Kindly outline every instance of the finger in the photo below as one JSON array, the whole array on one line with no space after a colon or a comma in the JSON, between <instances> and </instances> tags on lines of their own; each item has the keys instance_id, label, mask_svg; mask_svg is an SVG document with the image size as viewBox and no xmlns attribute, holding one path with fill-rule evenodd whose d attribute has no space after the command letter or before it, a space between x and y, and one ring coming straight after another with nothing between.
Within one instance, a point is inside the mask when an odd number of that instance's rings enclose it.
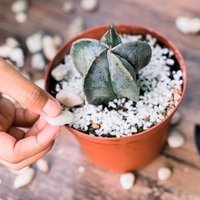
<instances>
[{"instance_id":1,"label":"finger","mask_svg":"<svg viewBox=\"0 0 200 200\"><path fill-rule=\"evenodd\" d=\"M9 134L15 138L16 138L17 141L23 139L25 135L25 132L22 130L16 127L10 127L8 130L8 134Z\"/></svg>"},{"instance_id":2,"label":"finger","mask_svg":"<svg viewBox=\"0 0 200 200\"><path fill-rule=\"evenodd\" d=\"M39 87L23 76L12 66L8 63L0 59L0 92L1 92L8 95L18 102L25 108L27 108L31 110L36 113L40 114L44 112L49 116L53 116L57 115L60 111L60 106L58 102L51 96L46 92Z\"/></svg>"},{"instance_id":3,"label":"finger","mask_svg":"<svg viewBox=\"0 0 200 200\"><path fill-rule=\"evenodd\" d=\"M0 131L7 131L7 130L11 125L13 122L13 120L15 112L15 108L13 103L7 99L3 98L0 98Z\"/></svg>"},{"instance_id":4,"label":"finger","mask_svg":"<svg viewBox=\"0 0 200 200\"><path fill-rule=\"evenodd\" d=\"M39 116L38 114L34 113L28 109L18 108L16 108L14 122L12 123L16 126L21 127L28 127L26 128L33 126L33 125L37 120Z\"/></svg>"},{"instance_id":5,"label":"finger","mask_svg":"<svg viewBox=\"0 0 200 200\"><path fill-rule=\"evenodd\" d=\"M3 160L0 160L0 163L4 165L5 166L6 166L10 169L14 170L18 170L17 171L22 169L32 164L37 161L37 160L41 158L45 155L52 149L53 145L53 142L48 148L41 152L29 158L19 162L20 163L12 164Z\"/></svg>"},{"instance_id":6,"label":"finger","mask_svg":"<svg viewBox=\"0 0 200 200\"><path fill-rule=\"evenodd\" d=\"M44 128L41 130L39 134L28 137L18 141L13 137L3 132L0 132L0 157L1 159L14 164L19 162L43 151L53 142L60 131L60 127L54 127L47 124L46 124Z\"/></svg>"}]
</instances>

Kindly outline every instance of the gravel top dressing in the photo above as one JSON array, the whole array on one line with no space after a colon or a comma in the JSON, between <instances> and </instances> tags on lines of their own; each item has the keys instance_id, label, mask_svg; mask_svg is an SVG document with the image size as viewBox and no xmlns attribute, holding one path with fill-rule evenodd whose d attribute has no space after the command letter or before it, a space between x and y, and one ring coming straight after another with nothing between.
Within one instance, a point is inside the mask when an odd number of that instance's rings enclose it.
<instances>
[{"instance_id":1,"label":"gravel top dressing","mask_svg":"<svg viewBox=\"0 0 200 200\"><path fill-rule=\"evenodd\" d=\"M61 90L65 89L74 93L75 93L85 101L81 106L76 106L68 109L73 112L74 116L73 122L69 125L72 127L88 134L101 137L120 137L129 136L150 128L163 120L176 106L181 98L182 86L183 82L182 77L182 73L172 51L162 45L149 35L145 36L137 35L122 35L122 42L144 40L149 43L152 49L152 55L150 63L144 68L139 71L137 83L140 89L139 101L136 103L128 99L123 98L111 101L106 105L95 106L88 103L84 95L82 85L82 78L73 65L73 61L69 55L66 56L62 64L55 68L65 68L64 74L60 73L54 74L52 70L52 75L57 81L57 83L51 92L55 95Z\"/></svg>"}]
</instances>

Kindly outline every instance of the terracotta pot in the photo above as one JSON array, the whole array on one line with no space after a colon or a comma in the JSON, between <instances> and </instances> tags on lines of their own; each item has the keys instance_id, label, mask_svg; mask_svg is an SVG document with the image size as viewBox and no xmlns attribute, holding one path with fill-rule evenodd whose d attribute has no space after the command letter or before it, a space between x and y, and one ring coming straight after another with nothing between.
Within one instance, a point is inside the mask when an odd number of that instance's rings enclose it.
<instances>
[{"instance_id":1,"label":"terracotta pot","mask_svg":"<svg viewBox=\"0 0 200 200\"><path fill-rule=\"evenodd\" d=\"M180 103L182 99L185 92L187 80L186 71L186 66L183 59L181 54L174 44L160 34L150 29L134 25L130 25L118 24L116 27L117 31L122 34L139 34L144 35L149 34L156 38L160 42L173 51L183 73L183 87L182 96L177 106L163 121L158 124L147 130L134 135L121 138L101 138L88 135L72 128L68 128L75 136L78 140L86 155L97 165L109 170L117 172L121 172L139 169L145 166L151 162L158 155L164 144L167 134L169 127L169 123L172 116L176 110ZM100 39L103 34L107 31L108 27L107 25L105 26L99 26L85 31L79 34L68 41L64 45L59 51L51 63L49 63L46 75L46 89L49 93L53 84L55 84L55 80L50 75L53 68L55 68L57 64L61 62L64 56L69 53L70 48L72 43L76 40L82 38L91 38Z\"/></svg>"}]
</instances>

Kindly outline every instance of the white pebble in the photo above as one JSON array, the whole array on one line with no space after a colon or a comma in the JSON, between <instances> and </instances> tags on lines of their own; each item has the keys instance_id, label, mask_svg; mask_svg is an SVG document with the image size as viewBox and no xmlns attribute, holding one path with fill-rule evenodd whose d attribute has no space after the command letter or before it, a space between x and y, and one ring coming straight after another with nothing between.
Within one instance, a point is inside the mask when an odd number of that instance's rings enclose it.
<instances>
[{"instance_id":1,"label":"white pebble","mask_svg":"<svg viewBox=\"0 0 200 200\"><path fill-rule=\"evenodd\" d=\"M29 36L26 40L26 45L30 53L36 53L42 50L42 40L43 34L39 32L37 33L36 33L32 35Z\"/></svg>"},{"instance_id":2,"label":"white pebble","mask_svg":"<svg viewBox=\"0 0 200 200\"><path fill-rule=\"evenodd\" d=\"M180 112L176 111L174 115L172 117L170 123L171 125L175 125L179 123L181 119L181 115Z\"/></svg>"},{"instance_id":3,"label":"white pebble","mask_svg":"<svg viewBox=\"0 0 200 200\"><path fill-rule=\"evenodd\" d=\"M80 96L73 92L69 90L65 89L64 89L60 91L56 94L56 98L60 103L69 108L83 104L84 101L83 100Z\"/></svg>"},{"instance_id":4,"label":"white pebble","mask_svg":"<svg viewBox=\"0 0 200 200\"><path fill-rule=\"evenodd\" d=\"M81 173L85 172L85 168L83 166L79 166L78 168L78 172Z\"/></svg>"},{"instance_id":5,"label":"white pebble","mask_svg":"<svg viewBox=\"0 0 200 200\"><path fill-rule=\"evenodd\" d=\"M183 144L184 146L185 140L185 139L181 133L175 130L171 130L167 139L168 145L172 148L178 148L182 146Z\"/></svg>"},{"instance_id":6,"label":"white pebble","mask_svg":"<svg viewBox=\"0 0 200 200\"><path fill-rule=\"evenodd\" d=\"M172 59L167 59L166 63L171 66L174 65L175 61Z\"/></svg>"},{"instance_id":7,"label":"white pebble","mask_svg":"<svg viewBox=\"0 0 200 200\"><path fill-rule=\"evenodd\" d=\"M20 48L16 48L12 49L12 50L10 54L10 59L15 62L17 67L23 67L24 63L24 54L22 49Z\"/></svg>"},{"instance_id":8,"label":"white pebble","mask_svg":"<svg viewBox=\"0 0 200 200\"><path fill-rule=\"evenodd\" d=\"M27 169L22 171L22 172L17 175L14 181L13 187L16 189L20 188L27 185L31 183L33 179L35 174L35 170L32 168L27 168Z\"/></svg>"},{"instance_id":9,"label":"white pebble","mask_svg":"<svg viewBox=\"0 0 200 200\"><path fill-rule=\"evenodd\" d=\"M198 18L190 18L182 16L181 16L177 18L176 21L176 25L177 27L182 33L187 34L194 34L199 32L200 30L200 19Z\"/></svg>"},{"instance_id":10,"label":"white pebble","mask_svg":"<svg viewBox=\"0 0 200 200\"><path fill-rule=\"evenodd\" d=\"M35 69L40 70L44 70L44 69L46 65L45 60L42 54L41 53L37 53L33 55L32 54L31 62L31 66Z\"/></svg>"},{"instance_id":11,"label":"white pebble","mask_svg":"<svg viewBox=\"0 0 200 200\"><path fill-rule=\"evenodd\" d=\"M6 40L6 45L12 48L15 48L19 46L19 42L13 37L8 37Z\"/></svg>"},{"instance_id":12,"label":"white pebble","mask_svg":"<svg viewBox=\"0 0 200 200\"><path fill-rule=\"evenodd\" d=\"M52 60L56 54L57 53L57 49L55 43L54 45L54 41L52 37L48 35L45 35L43 39L43 52L45 56L48 60Z\"/></svg>"},{"instance_id":13,"label":"white pebble","mask_svg":"<svg viewBox=\"0 0 200 200\"><path fill-rule=\"evenodd\" d=\"M134 184L135 180L135 175L132 173L125 173L121 175L120 178L120 183L121 187L125 190L130 190Z\"/></svg>"},{"instance_id":14,"label":"white pebble","mask_svg":"<svg viewBox=\"0 0 200 200\"><path fill-rule=\"evenodd\" d=\"M52 77L56 80L59 81L63 80L68 73L68 71L67 67L63 64L60 64L54 68L51 73Z\"/></svg>"},{"instance_id":15,"label":"white pebble","mask_svg":"<svg viewBox=\"0 0 200 200\"><path fill-rule=\"evenodd\" d=\"M2 183L2 179L0 179L0 186Z\"/></svg>"},{"instance_id":16,"label":"white pebble","mask_svg":"<svg viewBox=\"0 0 200 200\"><path fill-rule=\"evenodd\" d=\"M27 14L23 12L20 12L16 14L15 17L15 18L18 23L22 23L26 22L27 18Z\"/></svg>"},{"instance_id":17,"label":"white pebble","mask_svg":"<svg viewBox=\"0 0 200 200\"><path fill-rule=\"evenodd\" d=\"M37 86L38 86L43 89L45 88L45 80L43 79L39 79L34 82Z\"/></svg>"},{"instance_id":18,"label":"white pebble","mask_svg":"<svg viewBox=\"0 0 200 200\"><path fill-rule=\"evenodd\" d=\"M12 49L10 46L5 45L1 45L0 48L0 57L4 57L5 58L10 57L10 56Z\"/></svg>"},{"instance_id":19,"label":"white pebble","mask_svg":"<svg viewBox=\"0 0 200 200\"><path fill-rule=\"evenodd\" d=\"M17 13L21 12L25 12L27 10L28 6L28 4L26 0L18 0L14 2L11 6L11 8L12 12Z\"/></svg>"},{"instance_id":20,"label":"white pebble","mask_svg":"<svg viewBox=\"0 0 200 200\"><path fill-rule=\"evenodd\" d=\"M48 162L44 159L40 158L42 159L39 159L36 163L37 168L38 168L41 172L46 173L49 171L49 168L50 170Z\"/></svg>"},{"instance_id":21,"label":"white pebble","mask_svg":"<svg viewBox=\"0 0 200 200\"><path fill-rule=\"evenodd\" d=\"M52 39L54 44L57 48L61 46L63 41L62 40L61 36L57 35L54 35Z\"/></svg>"},{"instance_id":22,"label":"white pebble","mask_svg":"<svg viewBox=\"0 0 200 200\"><path fill-rule=\"evenodd\" d=\"M81 2L81 6L83 10L88 11L93 11L97 9L99 5L99 0L82 0Z\"/></svg>"},{"instance_id":23,"label":"white pebble","mask_svg":"<svg viewBox=\"0 0 200 200\"><path fill-rule=\"evenodd\" d=\"M84 22L82 18L81 17L77 17L69 24L67 33L67 37L70 38L74 36L82 31L84 27Z\"/></svg>"},{"instance_id":24,"label":"white pebble","mask_svg":"<svg viewBox=\"0 0 200 200\"><path fill-rule=\"evenodd\" d=\"M71 111L65 110L64 111L60 111L62 112L58 115L54 117L48 117L47 115L46 119L49 124L53 126L62 126L68 124L69 124L73 121L74 117L73 113L69 112Z\"/></svg>"},{"instance_id":25,"label":"white pebble","mask_svg":"<svg viewBox=\"0 0 200 200\"><path fill-rule=\"evenodd\" d=\"M159 180L165 180L169 179L172 173L171 169L167 167L163 167L159 168L159 169L157 173L157 177L158 175Z\"/></svg>"},{"instance_id":26,"label":"white pebble","mask_svg":"<svg viewBox=\"0 0 200 200\"><path fill-rule=\"evenodd\" d=\"M73 2L72 1L68 1L64 3L62 7L64 12L69 13L70 13L74 12L75 8L75 6Z\"/></svg>"}]
</instances>

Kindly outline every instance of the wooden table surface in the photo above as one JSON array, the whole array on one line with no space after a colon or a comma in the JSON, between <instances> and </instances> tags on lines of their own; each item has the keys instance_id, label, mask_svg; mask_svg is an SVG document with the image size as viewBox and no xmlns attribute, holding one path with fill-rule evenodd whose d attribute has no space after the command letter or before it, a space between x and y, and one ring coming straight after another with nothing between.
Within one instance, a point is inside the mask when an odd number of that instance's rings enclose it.
<instances>
[{"instance_id":1,"label":"wooden table surface","mask_svg":"<svg viewBox=\"0 0 200 200\"><path fill-rule=\"evenodd\" d=\"M84 155L74 137L64 129L57 140L53 149L45 158L50 161L51 169L48 174L43 174L37 171L36 176L32 184L23 188L17 190L13 189L13 182L15 175L3 166L0 166L0 200L117 200L179 200L195 200L200 199L200 158L194 142L194 130L195 124L200 124L200 93L199 88L200 80L199 76L200 62L200 36L184 35L179 32L175 26L175 18L181 15L192 17L200 17L200 0L134 0L100 0L100 7L96 12L90 13L83 11L80 7L80 1L74 0L76 7L74 14L67 14L62 11L62 4L65 0L32 0L30 8L28 12L28 20L23 24L18 24L15 20L14 15L10 10L10 6L13 0L0 0L0 44L3 43L8 36L16 36L21 39L23 45L27 36L40 30L45 30L51 33L58 33L66 39L68 27L71 21L77 16L81 16L84 20L87 28L100 24L106 24L110 22L119 22L134 23L146 26L155 29L166 36L175 43L183 54L188 67L188 83L187 92L183 102L179 110L182 115L182 122L175 128L183 133L186 139L186 144L180 148L172 149L166 145L160 156L145 168L136 172L136 182L133 188L127 192L120 187L119 179L120 175L99 168L93 165ZM167 165L173 169L173 175L168 181L159 181L156 175L158 168ZM43 73L33 71L33 80L43 76ZM81 173L78 170L81 165L85 168L85 172ZM29 64L29 60L26 60L26 70L30 69Z\"/></svg>"}]
</instances>

